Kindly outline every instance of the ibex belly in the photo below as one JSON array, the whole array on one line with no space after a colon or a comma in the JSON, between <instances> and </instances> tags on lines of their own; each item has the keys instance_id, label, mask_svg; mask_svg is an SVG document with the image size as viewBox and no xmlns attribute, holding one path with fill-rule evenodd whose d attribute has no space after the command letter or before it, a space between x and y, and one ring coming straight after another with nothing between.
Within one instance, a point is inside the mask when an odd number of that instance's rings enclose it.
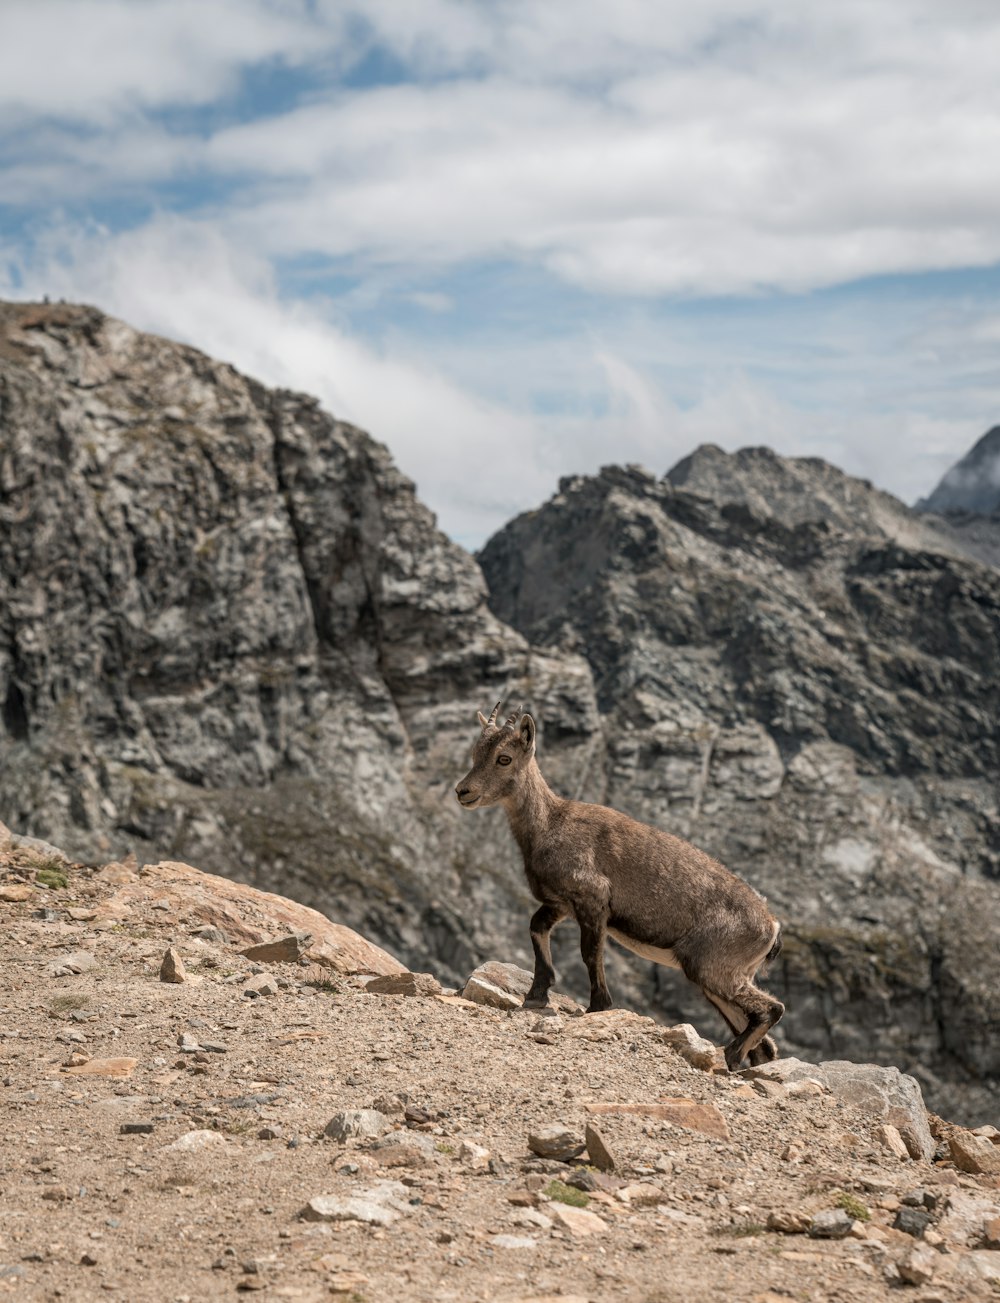
<instances>
[{"instance_id":1,"label":"ibex belly","mask_svg":"<svg viewBox=\"0 0 1000 1303\"><path fill-rule=\"evenodd\" d=\"M662 965L677 968L681 967L672 949L658 947L635 940L613 928L608 928L608 935L629 950L641 957Z\"/></svg>"}]
</instances>

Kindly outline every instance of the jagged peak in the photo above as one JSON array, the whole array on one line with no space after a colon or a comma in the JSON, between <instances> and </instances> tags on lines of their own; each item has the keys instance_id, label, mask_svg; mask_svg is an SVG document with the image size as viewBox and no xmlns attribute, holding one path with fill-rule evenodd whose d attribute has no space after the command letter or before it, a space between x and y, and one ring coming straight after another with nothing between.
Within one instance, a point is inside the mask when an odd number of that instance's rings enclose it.
<instances>
[{"instance_id":1,"label":"jagged peak","mask_svg":"<svg viewBox=\"0 0 1000 1303\"><path fill-rule=\"evenodd\" d=\"M984 434L963 457L948 470L928 497L917 503L917 510L945 513L968 513L987 516L1000 512L1000 425L995 425Z\"/></svg>"}]
</instances>

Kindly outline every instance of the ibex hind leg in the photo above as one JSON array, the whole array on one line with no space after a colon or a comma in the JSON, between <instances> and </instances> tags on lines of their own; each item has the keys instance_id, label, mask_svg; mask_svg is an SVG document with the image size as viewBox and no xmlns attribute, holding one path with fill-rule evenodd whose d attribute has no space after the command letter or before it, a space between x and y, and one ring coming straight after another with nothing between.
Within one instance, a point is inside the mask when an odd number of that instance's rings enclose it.
<instances>
[{"instance_id":1,"label":"ibex hind leg","mask_svg":"<svg viewBox=\"0 0 1000 1303\"><path fill-rule=\"evenodd\" d=\"M785 1006L778 1000L757 988L751 981L745 981L728 997L719 996L717 992L707 993L714 1004L721 999L727 1007L743 1014L743 1027L725 1049L726 1064L731 1071L736 1071L747 1057L755 1065L775 1059L778 1053L776 1043L766 1034L780 1020Z\"/></svg>"},{"instance_id":2,"label":"ibex hind leg","mask_svg":"<svg viewBox=\"0 0 1000 1303\"><path fill-rule=\"evenodd\" d=\"M703 991L704 996L716 1009L727 1025L734 1037L738 1037L747 1027L747 1018L735 1005L708 991ZM778 1046L770 1036L765 1035L757 1046L748 1053L747 1058L752 1066L757 1066L775 1059L779 1056Z\"/></svg>"}]
</instances>

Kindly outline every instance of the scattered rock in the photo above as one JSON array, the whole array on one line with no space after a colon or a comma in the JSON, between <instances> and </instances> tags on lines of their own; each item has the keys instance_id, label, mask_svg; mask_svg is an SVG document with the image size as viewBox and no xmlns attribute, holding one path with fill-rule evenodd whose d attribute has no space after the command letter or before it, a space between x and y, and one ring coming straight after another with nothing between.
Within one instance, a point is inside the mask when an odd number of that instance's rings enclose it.
<instances>
[{"instance_id":1,"label":"scattered rock","mask_svg":"<svg viewBox=\"0 0 1000 1303\"><path fill-rule=\"evenodd\" d=\"M277 982L270 974L262 973L251 977L244 985L243 991L244 997L255 998L277 995L279 988Z\"/></svg>"},{"instance_id":2,"label":"scattered rock","mask_svg":"<svg viewBox=\"0 0 1000 1303\"><path fill-rule=\"evenodd\" d=\"M854 1222L847 1212L841 1209L831 1209L818 1212L811 1219L808 1231L808 1235L812 1238L835 1239L845 1238L850 1232Z\"/></svg>"},{"instance_id":3,"label":"scattered rock","mask_svg":"<svg viewBox=\"0 0 1000 1303\"><path fill-rule=\"evenodd\" d=\"M231 1145L220 1132L204 1129L188 1131L162 1148L161 1152L192 1153L208 1151L229 1152Z\"/></svg>"},{"instance_id":4,"label":"scattered rock","mask_svg":"<svg viewBox=\"0 0 1000 1303\"><path fill-rule=\"evenodd\" d=\"M702 1070L710 1071L724 1060L719 1049L712 1043L699 1035L691 1024L684 1023L671 1027L665 1028L660 1034L664 1043L674 1050L691 1065Z\"/></svg>"},{"instance_id":5,"label":"scattered rock","mask_svg":"<svg viewBox=\"0 0 1000 1303\"><path fill-rule=\"evenodd\" d=\"M91 1059L80 1065L65 1070L69 1075L84 1076L94 1076L120 1080L128 1078L132 1074L138 1062L136 1058L103 1058Z\"/></svg>"},{"instance_id":6,"label":"scattered rock","mask_svg":"<svg viewBox=\"0 0 1000 1303\"><path fill-rule=\"evenodd\" d=\"M533 981L532 973L513 964L490 961L478 967L470 976L461 992L462 997L475 1003L508 1010L520 1009ZM549 993L549 1005L555 1009L580 1014L583 1010L576 1002L563 995Z\"/></svg>"},{"instance_id":7,"label":"scattered rock","mask_svg":"<svg viewBox=\"0 0 1000 1303\"><path fill-rule=\"evenodd\" d=\"M351 1139L369 1139L381 1137L392 1127L391 1120L382 1113L373 1109L343 1111L336 1114L326 1125L323 1134L341 1142Z\"/></svg>"},{"instance_id":8,"label":"scattered rock","mask_svg":"<svg viewBox=\"0 0 1000 1303\"><path fill-rule=\"evenodd\" d=\"M994 1145L986 1138L961 1129L956 1129L949 1137L948 1141L950 1156L959 1170L972 1174L1000 1175L1000 1147Z\"/></svg>"},{"instance_id":9,"label":"scattered rock","mask_svg":"<svg viewBox=\"0 0 1000 1303\"><path fill-rule=\"evenodd\" d=\"M303 1220L322 1222L356 1221L379 1226L389 1226L401 1216L413 1212L414 1208L408 1201L408 1191L402 1183L395 1181L380 1181L355 1196L320 1195L312 1198L302 1210L300 1216Z\"/></svg>"},{"instance_id":10,"label":"scattered rock","mask_svg":"<svg viewBox=\"0 0 1000 1303\"><path fill-rule=\"evenodd\" d=\"M900 1160L910 1160L910 1153L902 1138L900 1131L893 1125L886 1123L877 1126L874 1132L875 1138L891 1153Z\"/></svg>"},{"instance_id":11,"label":"scattered rock","mask_svg":"<svg viewBox=\"0 0 1000 1303\"><path fill-rule=\"evenodd\" d=\"M667 1121L679 1126L724 1140L731 1139L729 1127L720 1111L713 1104L702 1104L683 1097L673 1097L651 1104L628 1103L624 1104L589 1104L585 1106L589 1113L599 1115L629 1115Z\"/></svg>"},{"instance_id":12,"label":"scattered rock","mask_svg":"<svg viewBox=\"0 0 1000 1303\"><path fill-rule=\"evenodd\" d=\"M408 996L434 996L442 993L443 988L434 976L428 973L416 973L407 971L399 974L392 974L374 978L367 983L365 989L373 994Z\"/></svg>"},{"instance_id":13,"label":"scattered rock","mask_svg":"<svg viewBox=\"0 0 1000 1303\"><path fill-rule=\"evenodd\" d=\"M49 970L51 976L57 977L77 975L93 970L96 966L97 961L93 954L83 951L78 951L67 954L50 965Z\"/></svg>"},{"instance_id":14,"label":"scattered rock","mask_svg":"<svg viewBox=\"0 0 1000 1303\"><path fill-rule=\"evenodd\" d=\"M184 983L187 975L185 966L179 953L172 947L166 950L162 960L159 972L159 980L162 982L178 984Z\"/></svg>"},{"instance_id":15,"label":"scattered rock","mask_svg":"<svg viewBox=\"0 0 1000 1303\"><path fill-rule=\"evenodd\" d=\"M151 1134L154 1130L154 1124L151 1122L127 1122L120 1126L120 1134L126 1135L139 1134Z\"/></svg>"},{"instance_id":16,"label":"scattered rock","mask_svg":"<svg viewBox=\"0 0 1000 1303\"><path fill-rule=\"evenodd\" d=\"M8 903L19 903L31 900L36 893L33 888L25 884L2 884L0 888L0 901Z\"/></svg>"},{"instance_id":17,"label":"scattered rock","mask_svg":"<svg viewBox=\"0 0 1000 1303\"><path fill-rule=\"evenodd\" d=\"M313 940L312 935L307 932L294 932L277 939L249 946L239 952L253 962L270 963L296 962L305 955Z\"/></svg>"},{"instance_id":18,"label":"scattered rock","mask_svg":"<svg viewBox=\"0 0 1000 1303\"><path fill-rule=\"evenodd\" d=\"M459 1160L467 1167L477 1171L488 1169L491 1154L489 1149L473 1142L463 1141L459 1148L458 1155Z\"/></svg>"},{"instance_id":19,"label":"scattered rock","mask_svg":"<svg viewBox=\"0 0 1000 1303\"><path fill-rule=\"evenodd\" d=\"M608 1229L607 1223L596 1214L585 1209L572 1207L554 1201L548 1208L556 1225L568 1231L575 1238L588 1238L592 1236L605 1234Z\"/></svg>"},{"instance_id":20,"label":"scattered rock","mask_svg":"<svg viewBox=\"0 0 1000 1303\"><path fill-rule=\"evenodd\" d=\"M529 1236L520 1236L508 1234L495 1234L490 1237L490 1243L495 1247L507 1249L532 1249L537 1247L538 1240Z\"/></svg>"},{"instance_id":21,"label":"scattered rock","mask_svg":"<svg viewBox=\"0 0 1000 1303\"><path fill-rule=\"evenodd\" d=\"M614 1172L618 1165L616 1158L602 1133L590 1123L585 1125L585 1139L586 1149L591 1162L600 1172L607 1173Z\"/></svg>"},{"instance_id":22,"label":"scattered rock","mask_svg":"<svg viewBox=\"0 0 1000 1303\"><path fill-rule=\"evenodd\" d=\"M797 1234L809 1232L813 1219L809 1213L798 1210L785 1209L771 1211L768 1216L766 1224L768 1230L775 1231L786 1234Z\"/></svg>"},{"instance_id":23,"label":"scattered rock","mask_svg":"<svg viewBox=\"0 0 1000 1303\"><path fill-rule=\"evenodd\" d=\"M923 1246L917 1246L904 1255L896 1264L901 1279L906 1283L917 1286L927 1284L933 1277L939 1256L934 1250Z\"/></svg>"},{"instance_id":24,"label":"scattered rock","mask_svg":"<svg viewBox=\"0 0 1000 1303\"><path fill-rule=\"evenodd\" d=\"M550 1124L536 1129L528 1134L528 1148L540 1157L564 1162L581 1155L586 1147L585 1140L577 1133L559 1124Z\"/></svg>"},{"instance_id":25,"label":"scattered rock","mask_svg":"<svg viewBox=\"0 0 1000 1303\"><path fill-rule=\"evenodd\" d=\"M896 1214L893 1224L893 1229L901 1231L916 1238L921 1238L931 1221L930 1215L921 1209L909 1207L901 1207Z\"/></svg>"},{"instance_id":26,"label":"scattered rock","mask_svg":"<svg viewBox=\"0 0 1000 1303\"><path fill-rule=\"evenodd\" d=\"M46 1187L41 1196L43 1200L53 1202L65 1202L70 1200L73 1196L71 1190L65 1185L58 1184Z\"/></svg>"}]
</instances>

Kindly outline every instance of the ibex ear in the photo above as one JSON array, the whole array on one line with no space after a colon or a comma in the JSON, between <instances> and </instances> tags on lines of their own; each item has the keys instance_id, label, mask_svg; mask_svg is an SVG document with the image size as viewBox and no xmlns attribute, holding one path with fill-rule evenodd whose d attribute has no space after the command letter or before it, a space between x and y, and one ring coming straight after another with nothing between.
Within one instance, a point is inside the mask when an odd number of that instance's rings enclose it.
<instances>
[{"instance_id":1,"label":"ibex ear","mask_svg":"<svg viewBox=\"0 0 1000 1303\"><path fill-rule=\"evenodd\" d=\"M529 754L533 752L535 744L536 728L533 718L526 713L520 720L519 733L521 744L525 751Z\"/></svg>"}]
</instances>

